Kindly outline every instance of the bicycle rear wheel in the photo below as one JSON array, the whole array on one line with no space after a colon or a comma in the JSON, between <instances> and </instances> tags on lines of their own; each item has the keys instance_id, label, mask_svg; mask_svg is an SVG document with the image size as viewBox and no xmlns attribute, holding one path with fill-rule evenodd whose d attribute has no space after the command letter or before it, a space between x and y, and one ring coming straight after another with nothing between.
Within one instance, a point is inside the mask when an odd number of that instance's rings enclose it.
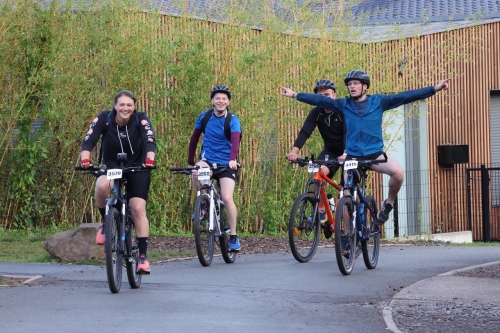
<instances>
[{"instance_id":1,"label":"bicycle rear wheel","mask_svg":"<svg viewBox=\"0 0 500 333\"><path fill-rule=\"evenodd\" d=\"M365 222L363 226L363 236L366 240L362 242L363 257L365 265L368 269L374 269L377 265L379 256L380 242L380 227L372 222L374 216L376 218L378 211L375 199L371 196L367 196L365 199L367 203L373 211L374 215L373 217L365 204L364 211Z\"/></svg>"},{"instance_id":2,"label":"bicycle rear wheel","mask_svg":"<svg viewBox=\"0 0 500 333\"><path fill-rule=\"evenodd\" d=\"M355 258L358 258L362 253L362 245L360 241L358 240L357 239L356 245Z\"/></svg>"},{"instance_id":3,"label":"bicycle rear wheel","mask_svg":"<svg viewBox=\"0 0 500 333\"><path fill-rule=\"evenodd\" d=\"M290 249L294 257L298 262L303 263L310 261L316 252L318 244L320 231L320 224L319 215L316 208L316 214L313 216L317 203L314 194L310 193L303 193L297 197L292 208L288 227Z\"/></svg>"},{"instance_id":4,"label":"bicycle rear wheel","mask_svg":"<svg viewBox=\"0 0 500 333\"><path fill-rule=\"evenodd\" d=\"M352 198L348 197L344 197L340 199L337 209L335 219L335 249L338 267L342 274L349 275L353 269L355 260L356 242L356 234L353 221L353 214L355 207L352 202Z\"/></svg>"},{"instance_id":5,"label":"bicycle rear wheel","mask_svg":"<svg viewBox=\"0 0 500 333\"><path fill-rule=\"evenodd\" d=\"M219 236L219 242L222 256L225 262L229 264L234 262L236 258L237 252L229 252L230 240L229 233L230 229L226 214L225 215L225 210L224 206L221 206L220 216L221 218L220 223L221 231L221 236Z\"/></svg>"},{"instance_id":6,"label":"bicycle rear wheel","mask_svg":"<svg viewBox=\"0 0 500 333\"><path fill-rule=\"evenodd\" d=\"M122 259L123 255L121 247L120 234L119 228L120 222L120 215L118 211L115 207L110 207L105 218L105 248L106 270L109 289L113 293L118 293L121 287L122 277Z\"/></svg>"},{"instance_id":7,"label":"bicycle rear wheel","mask_svg":"<svg viewBox=\"0 0 500 333\"><path fill-rule=\"evenodd\" d=\"M194 231L196 249L198 258L202 266L209 266L212 262L214 251L214 230L210 231L209 228L209 215L213 212L210 212L210 200L208 194L201 194L196 200L194 212L193 227L193 233Z\"/></svg>"},{"instance_id":8,"label":"bicycle rear wheel","mask_svg":"<svg viewBox=\"0 0 500 333\"><path fill-rule=\"evenodd\" d=\"M130 215L127 216L126 231L126 245L127 249L126 266L127 276L129 284L132 289L136 289L140 287L141 283L141 275L136 273L137 271L137 260L139 253L136 236L135 227L132 219ZM126 213L129 214L130 212Z\"/></svg>"}]
</instances>

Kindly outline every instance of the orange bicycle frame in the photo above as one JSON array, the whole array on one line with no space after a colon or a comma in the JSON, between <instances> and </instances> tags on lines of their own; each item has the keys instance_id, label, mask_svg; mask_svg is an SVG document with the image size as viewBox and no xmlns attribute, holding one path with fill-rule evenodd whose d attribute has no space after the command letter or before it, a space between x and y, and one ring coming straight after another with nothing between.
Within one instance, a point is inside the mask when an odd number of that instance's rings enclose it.
<instances>
[{"instance_id":1,"label":"orange bicycle frame","mask_svg":"<svg viewBox=\"0 0 500 333\"><path fill-rule=\"evenodd\" d=\"M321 166L320 166L315 174L314 173L313 179L319 181L321 185L320 186L320 196L323 203L325 207L325 211L327 215L328 221L330 225L330 230L334 233L335 220L330 208L328 201L327 195L325 190L324 181L331 185L340 193L341 187L337 182L331 179L323 173ZM337 205L339 200L337 195L336 204Z\"/></svg>"}]
</instances>

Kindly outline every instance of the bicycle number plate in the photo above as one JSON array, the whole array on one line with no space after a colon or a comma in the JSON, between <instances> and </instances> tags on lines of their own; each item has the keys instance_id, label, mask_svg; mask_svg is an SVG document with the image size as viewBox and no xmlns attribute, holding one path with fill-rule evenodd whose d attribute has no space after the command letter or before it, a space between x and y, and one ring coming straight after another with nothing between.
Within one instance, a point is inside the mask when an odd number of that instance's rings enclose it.
<instances>
[{"instance_id":1,"label":"bicycle number plate","mask_svg":"<svg viewBox=\"0 0 500 333\"><path fill-rule=\"evenodd\" d=\"M107 178L108 180L117 179L121 179L122 177L123 170L121 169L110 169L108 170L107 171Z\"/></svg>"},{"instance_id":2,"label":"bicycle number plate","mask_svg":"<svg viewBox=\"0 0 500 333\"><path fill-rule=\"evenodd\" d=\"M349 160L344 162L344 168L345 170L356 169L358 168L358 161L353 160Z\"/></svg>"},{"instance_id":3,"label":"bicycle number plate","mask_svg":"<svg viewBox=\"0 0 500 333\"><path fill-rule=\"evenodd\" d=\"M309 164L308 167L308 172L310 173L314 173L318 172L319 168L317 164Z\"/></svg>"},{"instance_id":4,"label":"bicycle number plate","mask_svg":"<svg viewBox=\"0 0 500 333\"><path fill-rule=\"evenodd\" d=\"M200 168L198 171L198 180L210 180L210 168Z\"/></svg>"}]
</instances>

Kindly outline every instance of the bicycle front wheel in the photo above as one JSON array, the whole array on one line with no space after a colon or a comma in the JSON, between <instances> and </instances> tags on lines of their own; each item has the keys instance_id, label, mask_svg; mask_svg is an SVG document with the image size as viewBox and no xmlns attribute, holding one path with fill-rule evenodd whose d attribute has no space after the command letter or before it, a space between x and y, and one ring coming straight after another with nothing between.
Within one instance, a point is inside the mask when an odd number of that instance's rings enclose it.
<instances>
[{"instance_id":1,"label":"bicycle front wheel","mask_svg":"<svg viewBox=\"0 0 500 333\"><path fill-rule=\"evenodd\" d=\"M219 237L219 242L222 256L225 262L229 264L234 262L236 258L237 252L229 252L230 244L230 239L229 235L230 229L226 214L225 215L225 210L224 206L221 206L220 217L220 225L221 229L220 231L221 235Z\"/></svg>"},{"instance_id":2,"label":"bicycle front wheel","mask_svg":"<svg viewBox=\"0 0 500 333\"><path fill-rule=\"evenodd\" d=\"M344 197L340 199L337 209L335 219L335 249L338 267L342 274L349 275L353 269L355 260L356 244L356 234L354 224L353 222L355 205L354 207L351 197Z\"/></svg>"},{"instance_id":3,"label":"bicycle front wheel","mask_svg":"<svg viewBox=\"0 0 500 333\"><path fill-rule=\"evenodd\" d=\"M214 230L210 231L209 228L209 215L213 212L210 212L210 200L208 194L202 194L197 197L194 210L193 229L197 254L199 260L202 266L209 266L212 262L214 251Z\"/></svg>"},{"instance_id":4,"label":"bicycle front wheel","mask_svg":"<svg viewBox=\"0 0 500 333\"><path fill-rule=\"evenodd\" d=\"M122 259L123 255L121 247L120 232L119 228L120 222L120 215L118 211L115 207L110 207L105 218L105 248L106 270L109 289L113 293L118 293L121 287L122 275Z\"/></svg>"},{"instance_id":5,"label":"bicycle front wheel","mask_svg":"<svg viewBox=\"0 0 500 333\"><path fill-rule=\"evenodd\" d=\"M294 257L298 262L303 263L310 261L316 252L319 240L320 228L320 222L317 208L314 216L315 207L317 204L315 197L313 193L303 193L297 197L292 208L288 228L290 248Z\"/></svg>"},{"instance_id":6,"label":"bicycle front wheel","mask_svg":"<svg viewBox=\"0 0 500 333\"><path fill-rule=\"evenodd\" d=\"M363 238L365 239L362 243L362 247L363 257L365 265L368 269L374 269L378 263L380 244L380 226L373 224L373 218L376 218L378 211L375 199L371 196L366 196L366 201L374 213L373 217L365 204L364 211L365 222L363 225Z\"/></svg>"},{"instance_id":7,"label":"bicycle front wheel","mask_svg":"<svg viewBox=\"0 0 500 333\"><path fill-rule=\"evenodd\" d=\"M136 289L140 287L141 283L141 275L137 273L137 268L139 253L137 241L136 236L135 227L132 219L128 215L127 219L126 230L126 245L127 249L126 266L127 276L129 284L132 289Z\"/></svg>"}]
</instances>

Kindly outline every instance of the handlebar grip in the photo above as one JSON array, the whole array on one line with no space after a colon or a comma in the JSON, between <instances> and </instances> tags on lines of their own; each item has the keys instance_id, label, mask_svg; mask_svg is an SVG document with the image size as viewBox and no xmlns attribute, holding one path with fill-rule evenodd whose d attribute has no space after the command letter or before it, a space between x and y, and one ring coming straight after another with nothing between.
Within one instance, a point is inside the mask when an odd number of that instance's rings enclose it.
<instances>
[{"instance_id":1,"label":"handlebar grip","mask_svg":"<svg viewBox=\"0 0 500 333\"><path fill-rule=\"evenodd\" d=\"M175 171L173 172L177 171L182 172L182 171L193 170L198 169L198 167L180 167L182 168L176 167L172 167L174 168L170 168L170 171Z\"/></svg>"}]
</instances>

